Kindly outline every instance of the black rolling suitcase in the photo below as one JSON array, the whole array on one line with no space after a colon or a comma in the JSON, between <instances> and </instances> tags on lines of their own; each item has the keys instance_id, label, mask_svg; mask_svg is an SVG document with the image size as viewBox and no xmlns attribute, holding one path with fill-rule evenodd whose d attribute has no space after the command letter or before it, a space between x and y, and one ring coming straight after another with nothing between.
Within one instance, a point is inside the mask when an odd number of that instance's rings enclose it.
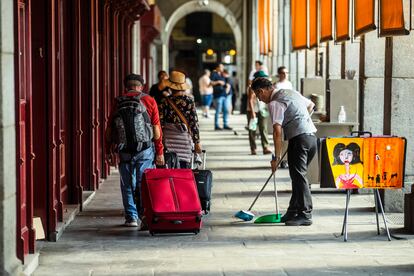
<instances>
[{"instance_id":1,"label":"black rolling suitcase","mask_svg":"<svg viewBox=\"0 0 414 276\"><path fill-rule=\"evenodd\" d=\"M196 182L202 209L204 213L204 214L208 214L210 212L211 200L211 195L213 179L211 170L205 170L206 164L206 151L204 150L202 151L203 155L203 169L199 169L195 165L195 164L197 160L194 160L194 156L191 165L192 163L193 172Z\"/></svg>"}]
</instances>

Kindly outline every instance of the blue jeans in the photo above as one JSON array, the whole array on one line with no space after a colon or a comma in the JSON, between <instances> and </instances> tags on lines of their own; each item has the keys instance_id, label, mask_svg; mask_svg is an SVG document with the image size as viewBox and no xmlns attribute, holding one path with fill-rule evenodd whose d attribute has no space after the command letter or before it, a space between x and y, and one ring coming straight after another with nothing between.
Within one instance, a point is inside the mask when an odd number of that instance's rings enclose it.
<instances>
[{"instance_id":1,"label":"blue jeans","mask_svg":"<svg viewBox=\"0 0 414 276\"><path fill-rule=\"evenodd\" d=\"M223 97L214 98L214 102L216 110L215 117L215 126L216 128L219 127L219 116L222 111L223 113L223 123L224 127L227 127L228 125L228 112L227 97L223 96Z\"/></svg>"},{"instance_id":2,"label":"blue jeans","mask_svg":"<svg viewBox=\"0 0 414 276\"><path fill-rule=\"evenodd\" d=\"M136 220L143 217L143 210L141 192L141 181L144 170L148 168L154 168L154 151L153 146L132 156L131 162L120 162L119 165L120 178L120 182L123 204L125 212L125 219L128 221ZM134 193L135 189L138 195L136 206L134 202Z\"/></svg>"},{"instance_id":3,"label":"blue jeans","mask_svg":"<svg viewBox=\"0 0 414 276\"><path fill-rule=\"evenodd\" d=\"M226 98L226 106L228 114L229 114L231 109L232 109L232 95L227 95Z\"/></svg>"},{"instance_id":4,"label":"blue jeans","mask_svg":"<svg viewBox=\"0 0 414 276\"><path fill-rule=\"evenodd\" d=\"M207 95L202 95L202 105L205 106L210 107L211 104L213 99L213 95L211 94Z\"/></svg>"}]
</instances>

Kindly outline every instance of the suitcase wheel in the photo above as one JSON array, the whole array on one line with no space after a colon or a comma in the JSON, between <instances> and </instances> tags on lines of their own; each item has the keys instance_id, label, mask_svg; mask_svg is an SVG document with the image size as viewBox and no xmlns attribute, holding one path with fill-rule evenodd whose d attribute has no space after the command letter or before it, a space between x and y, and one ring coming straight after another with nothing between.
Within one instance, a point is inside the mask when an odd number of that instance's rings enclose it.
<instances>
[{"instance_id":1,"label":"suitcase wheel","mask_svg":"<svg viewBox=\"0 0 414 276\"><path fill-rule=\"evenodd\" d=\"M201 230L198 229L194 230L194 234L197 235L200 231Z\"/></svg>"}]
</instances>

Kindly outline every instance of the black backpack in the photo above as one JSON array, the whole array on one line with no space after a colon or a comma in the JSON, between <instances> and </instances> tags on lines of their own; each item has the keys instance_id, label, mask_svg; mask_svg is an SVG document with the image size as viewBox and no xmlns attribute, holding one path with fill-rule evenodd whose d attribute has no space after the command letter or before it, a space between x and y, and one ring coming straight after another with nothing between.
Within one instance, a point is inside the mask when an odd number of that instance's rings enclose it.
<instances>
[{"instance_id":1,"label":"black backpack","mask_svg":"<svg viewBox=\"0 0 414 276\"><path fill-rule=\"evenodd\" d=\"M120 96L116 98L117 106L112 122L113 136L113 140L119 151L128 152L138 152L147 148L151 145L153 136L153 129L149 115L145 106L140 99L145 95L142 93L137 96Z\"/></svg>"}]
</instances>

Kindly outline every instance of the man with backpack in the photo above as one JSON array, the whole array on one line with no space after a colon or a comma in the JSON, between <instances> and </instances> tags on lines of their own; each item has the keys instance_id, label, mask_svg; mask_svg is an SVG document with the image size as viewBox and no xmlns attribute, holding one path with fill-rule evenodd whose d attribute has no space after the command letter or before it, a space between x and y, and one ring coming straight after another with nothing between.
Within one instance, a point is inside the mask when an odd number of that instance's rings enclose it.
<instances>
[{"instance_id":1,"label":"man with backpack","mask_svg":"<svg viewBox=\"0 0 414 276\"><path fill-rule=\"evenodd\" d=\"M154 167L154 158L156 165L164 166L164 161L161 129L157 105L154 98L142 92L144 84L144 80L141 75L131 74L125 78L124 83L126 89L122 95L116 98L116 103L110 115L108 127L106 133L107 141L106 148L106 152L110 157L111 148L117 152L119 157L119 164L120 182L123 203L125 214L125 226L138 227L138 217L141 221L141 229L145 230L146 226L146 222L144 217L141 196L141 181L143 173L145 169Z\"/></svg>"}]
</instances>

